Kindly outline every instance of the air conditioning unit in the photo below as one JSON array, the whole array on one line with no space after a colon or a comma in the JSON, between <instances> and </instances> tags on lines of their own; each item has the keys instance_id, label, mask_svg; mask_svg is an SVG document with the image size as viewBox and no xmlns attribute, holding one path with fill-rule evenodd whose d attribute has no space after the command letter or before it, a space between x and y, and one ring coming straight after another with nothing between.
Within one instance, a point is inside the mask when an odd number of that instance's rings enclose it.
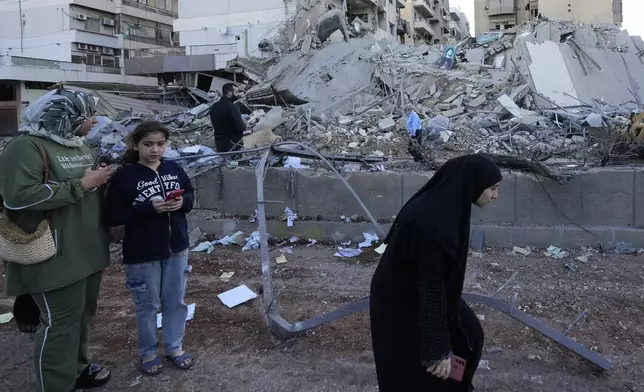
<instances>
[{"instance_id":1,"label":"air conditioning unit","mask_svg":"<svg viewBox=\"0 0 644 392\"><path fill-rule=\"evenodd\" d=\"M79 43L78 42L77 46L79 50L86 50L88 49L88 45L87 44Z\"/></svg>"},{"instance_id":2,"label":"air conditioning unit","mask_svg":"<svg viewBox=\"0 0 644 392\"><path fill-rule=\"evenodd\" d=\"M103 54L112 55L114 54L114 52L112 48L104 47L103 46L102 51Z\"/></svg>"},{"instance_id":3,"label":"air conditioning unit","mask_svg":"<svg viewBox=\"0 0 644 392\"><path fill-rule=\"evenodd\" d=\"M79 13L76 14L76 19L86 21L88 18L89 17L85 14Z\"/></svg>"},{"instance_id":4,"label":"air conditioning unit","mask_svg":"<svg viewBox=\"0 0 644 392\"><path fill-rule=\"evenodd\" d=\"M106 18L102 18L101 23L106 26L110 26L114 27L115 25L115 21L114 19Z\"/></svg>"},{"instance_id":5,"label":"air conditioning unit","mask_svg":"<svg viewBox=\"0 0 644 392\"><path fill-rule=\"evenodd\" d=\"M89 45L89 50L92 51L96 51L94 52L98 51L98 46L94 45Z\"/></svg>"}]
</instances>

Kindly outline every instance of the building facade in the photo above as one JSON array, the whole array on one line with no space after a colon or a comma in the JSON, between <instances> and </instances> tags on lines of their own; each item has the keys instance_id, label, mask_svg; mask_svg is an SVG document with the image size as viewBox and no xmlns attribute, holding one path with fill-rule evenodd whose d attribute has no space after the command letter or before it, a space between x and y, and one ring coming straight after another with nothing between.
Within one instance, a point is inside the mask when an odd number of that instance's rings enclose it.
<instances>
[{"instance_id":1,"label":"building facade","mask_svg":"<svg viewBox=\"0 0 644 392\"><path fill-rule=\"evenodd\" d=\"M450 8L450 16L451 18L449 26L450 26L450 38L460 41L470 36L470 23L466 15L458 8Z\"/></svg>"},{"instance_id":2,"label":"building facade","mask_svg":"<svg viewBox=\"0 0 644 392\"><path fill-rule=\"evenodd\" d=\"M450 21L449 0L405 0L405 8L400 11L401 18L407 21L411 27L411 31L408 35L409 43L434 45L444 43L449 39L450 33Z\"/></svg>"},{"instance_id":3,"label":"building facade","mask_svg":"<svg viewBox=\"0 0 644 392\"><path fill-rule=\"evenodd\" d=\"M298 13L297 0L247 0L242 2L234 0L179 0L179 17L174 22L174 31L180 35L180 45L185 48L186 55L214 55L217 68L223 68L228 60L238 57L262 57L274 55L271 46L263 43L272 41L278 34L289 33L289 38L296 40L300 38L297 33L303 34L311 22L330 8L342 9L349 24L358 19L360 25L375 33L377 38L390 37L395 38L397 34L397 8L404 3L400 0L331 0L314 4L309 10Z\"/></svg>"},{"instance_id":4,"label":"building facade","mask_svg":"<svg viewBox=\"0 0 644 392\"><path fill-rule=\"evenodd\" d=\"M510 29L540 15L555 20L567 20L591 24L596 23L614 23L619 25L623 22L622 7L622 0L568 0L564 1L556 0L475 0L475 32L477 36L489 31L496 31Z\"/></svg>"},{"instance_id":5,"label":"building facade","mask_svg":"<svg viewBox=\"0 0 644 392\"><path fill-rule=\"evenodd\" d=\"M178 46L178 40L172 29L172 23L177 14L177 0L0 0L0 18L4 21L0 26L0 85L0 122L11 123L4 128L15 128L20 109L44 93L47 86L62 81L66 83L87 82L157 86L157 78L149 75L134 76L126 75L123 69L123 58L161 51L174 50L173 46Z\"/></svg>"}]
</instances>

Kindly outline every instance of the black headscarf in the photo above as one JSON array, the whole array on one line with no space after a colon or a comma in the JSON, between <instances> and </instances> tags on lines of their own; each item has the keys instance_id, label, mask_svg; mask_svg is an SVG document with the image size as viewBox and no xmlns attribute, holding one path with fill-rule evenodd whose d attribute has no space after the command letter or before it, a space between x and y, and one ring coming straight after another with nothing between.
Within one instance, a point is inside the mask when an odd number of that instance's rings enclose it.
<instances>
[{"instance_id":1,"label":"black headscarf","mask_svg":"<svg viewBox=\"0 0 644 392\"><path fill-rule=\"evenodd\" d=\"M469 245L469 239L471 212L471 206L480 196L484 190L496 184L502 180L501 171L493 161L481 155L476 154L458 157L447 161L434 175L405 205L400 212L385 241L387 243L398 222L410 223L419 228L423 229L447 251L454 258L461 262L465 262Z\"/></svg>"}]
</instances>

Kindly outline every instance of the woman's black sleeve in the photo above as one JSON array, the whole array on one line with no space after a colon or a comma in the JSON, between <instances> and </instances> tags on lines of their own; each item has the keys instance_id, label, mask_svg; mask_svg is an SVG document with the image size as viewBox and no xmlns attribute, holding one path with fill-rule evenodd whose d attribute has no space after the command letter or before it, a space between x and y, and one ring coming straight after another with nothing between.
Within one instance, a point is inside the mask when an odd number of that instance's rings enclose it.
<instances>
[{"instance_id":1,"label":"woman's black sleeve","mask_svg":"<svg viewBox=\"0 0 644 392\"><path fill-rule=\"evenodd\" d=\"M420 357L423 366L431 366L440 361L448 358L451 353L450 337L448 324L446 288L444 278L444 266L446 262L446 254L437 243L427 238L417 240L422 244L418 257L418 274L419 316L419 326L421 337Z\"/></svg>"}]
</instances>

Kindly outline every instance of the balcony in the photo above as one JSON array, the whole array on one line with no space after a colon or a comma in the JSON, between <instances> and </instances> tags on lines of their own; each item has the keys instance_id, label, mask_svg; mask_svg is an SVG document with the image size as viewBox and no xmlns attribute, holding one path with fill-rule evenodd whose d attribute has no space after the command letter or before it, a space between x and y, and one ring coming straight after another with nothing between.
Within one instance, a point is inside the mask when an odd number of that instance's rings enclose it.
<instances>
[{"instance_id":1,"label":"balcony","mask_svg":"<svg viewBox=\"0 0 644 392\"><path fill-rule=\"evenodd\" d=\"M0 56L0 79L13 80L35 80L56 83L62 81L70 82L83 81L89 81L101 83L121 83L151 86L156 86L157 82L156 78L124 75L121 68L94 65L80 64L68 62L17 56L5 55L7 56Z\"/></svg>"},{"instance_id":2,"label":"balcony","mask_svg":"<svg viewBox=\"0 0 644 392\"><path fill-rule=\"evenodd\" d=\"M179 47L177 48L150 48L130 50L130 58L142 58L162 56L184 56L186 53L184 47Z\"/></svg>"},{"instance_id":3,"label":"balcony","mask_svg":"<svg viewBox=\"0 0 644 392\"><path fill-rule=\"evenodd\" d=\"M433 17L436 15L435 14L429 0L414 0L413 3L413 7L420 12L420 14L426 17Z\"/></svg>"},{"instance_id":4,"label":"balcony","mask_svg":"<svg viewBox=\"0 0 644 392\"><path fill-rule=\"evenodd\" d=\"M406 6L405 0L396 0L396 8L405 8Z\"/></svg>"},{"instance_id":5,"label":"balcony","mask_svg":"<svg viewBox=\"0 0 644 392\"><path fill-rule=\"evenodd\" d=\"M414 31L421 35L422 36L431 35L432 37L436 35L435 31L431 26L429 22L425 19L414 19L413 25Z\"/></svg>"},{"instance_id":6,"label":"balcony","mask_svg":"<svg viewBox=\"0 0 644 392\"><path fill-rule=\"evenodd\" d=\"M178 12L163 9L139 3L135 1L129 0L122 0L122 4L126 6L130 6L136 8L149 12L155 13L173 18L175 19L178 18Z\"/></svg>"}]
</instances>

